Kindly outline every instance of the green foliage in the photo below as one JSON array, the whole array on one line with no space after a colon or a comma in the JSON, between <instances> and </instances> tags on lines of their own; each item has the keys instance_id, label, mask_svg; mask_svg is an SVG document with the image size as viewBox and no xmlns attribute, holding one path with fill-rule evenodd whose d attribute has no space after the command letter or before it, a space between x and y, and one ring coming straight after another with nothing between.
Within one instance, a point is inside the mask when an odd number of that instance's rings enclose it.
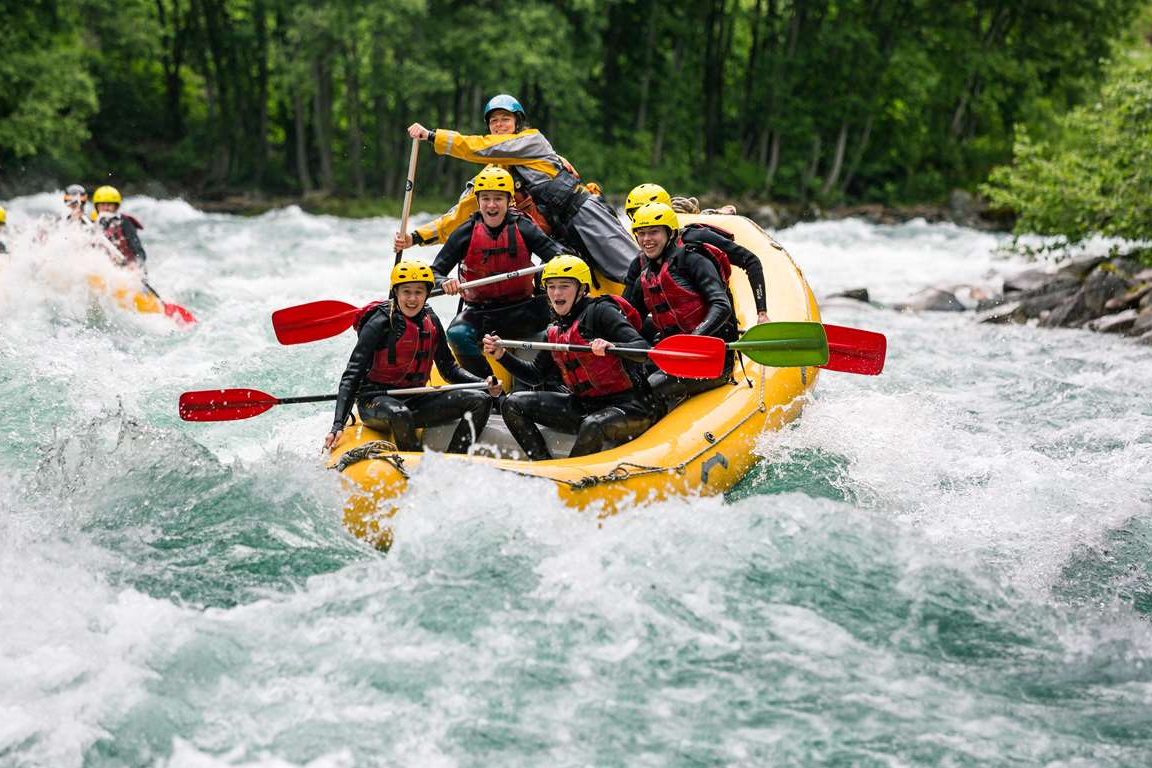
<instances>
[{"instance_id":1,"label":"green foliage","mask_svg":"<svg viewBox=\"0 0 1152 768\"><path fill-rule=\"evenodd\" d=\"M1145 56L1119 61L1112 69L1097 101L1077 107L1056 121L1056 129L1046 141L1034 141L1022 126L1015 147L1015 163L994 170L985 189L995 204L1018 211L1018 230L1063 236L1074 243L1095 234L1137 240L1152 239L1152 57Z\"/></svg>"},{"instance_id":2,"label":"green foliage","mask_svg":"<svg viewBox=\"0 0 1152 768\"><path fill-rule=\"evenodd\" d=\"M0 168L14 159L43 155L61 158L78 151L82 142L88 137L87 120L97 108L95 83L83 64L83 53L76 28L50 3L40 2L20 5L5 13L3 30L4 52L0 57Z\"/></svg>"},{"instance_id":3,"label":"green foliage","mask_svg":"<svg viewBox=\"0 0 1152 768\"><path fill-rule=\"evenodd\" d=\"M955 186L972 188L1011 156L1015 125L1026 122L1041 145L1058 129L1054 117L1093 93L1111 46L1144 0L803 0L714 0L673 4L642 0L476 0L194 0L32 0L5 17L5 55L0 60L0 166L22 157L124 182L153 177L207 195L256 188L273 194L398 195L405 174L410 122L481 133L480 106L495 91L514 92L529 109L529 118L581 172L618 196L639 181L658 180L677 193L716 191L797 201L875 200L889 202L943 198ZM425 193L451 199L475 168L425 155L417 187Z\"/></svg>"}]
</instances>

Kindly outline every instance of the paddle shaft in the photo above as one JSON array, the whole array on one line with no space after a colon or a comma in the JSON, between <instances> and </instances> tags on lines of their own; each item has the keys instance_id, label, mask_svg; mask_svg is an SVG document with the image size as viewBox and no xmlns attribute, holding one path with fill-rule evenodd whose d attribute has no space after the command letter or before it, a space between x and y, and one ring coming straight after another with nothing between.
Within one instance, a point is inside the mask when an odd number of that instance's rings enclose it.
<instances>
[{"instance_id":1,"label":"paddle shaft","mask_svg":"<svg viewBox=\"0 0 1152 768\"><path fill-rule=\"evenodd\" d=\"M467 389L479 389L488 387L487 382L472 382L466 383L445 385L391 389L380 394L388 396L409 395L429 393L443 391ZM274 398L278 404L296 404L334 401L338 399L338 393L328 395L305 396L281 398Z\"/></svg>"},{"instance_id":2,"label":"paddle shaft","mask_svg":"<svg viewBox=\"0 0 1152 768\"><path fill-rule=\"evenodd\" d=\"M470 281L458 284L461 290L489 285L525 276L537 274L545 269L544 264L531 267L512 271ZM436 297L445 294L443 288L437 288L429 293L429 298Z\"/></svg>"},{"instance_id":3,"label":"paddle shaft","mask_svg":"<svg viewBox=\"0 0 1152 768\"><path fill-rule=\"evenodd\" d=\"M418 154L420 140L413 139L408 170L405 187L405 194L403 204L401 222L401 234L406 236L410 210L414 188ZM395 259L394 264L399 264L402 259L403 249L397 249L395 253Z\"/></svg>"},{"instance_id":4,"label":"paddle shaft","mask_svg":"<svg viewBox=\"0 0 1152 768\"><path fill-rule=\"evenodd\" d=\"M541 342L502 340L498 341L498 346L508 349L516 349L565 352L574 353L592 353L592 347L588 345L583 345ZM624 348L608 347L605 352L634 360L642 359L654 350L640 350ZM671 351L660 351L659 354L674 357L696 358L700 356L692 353L683 353Z\"/></svg>"},{"instance_id":5,"label":"paddle shaft","mask_svg":"<svg viewBox=\"0 0 1152 768\"><path fill-rule=\"evenodd\" d=\"M558 343L508 340L501 339L496 345L505 348L532 350L591 353L593 348L589 345L582 345ZM613 347L609 347L606 351L620 354L624 352L641 353L647 351L635 350L624 350Z\"/></svg>"}]
</instances>

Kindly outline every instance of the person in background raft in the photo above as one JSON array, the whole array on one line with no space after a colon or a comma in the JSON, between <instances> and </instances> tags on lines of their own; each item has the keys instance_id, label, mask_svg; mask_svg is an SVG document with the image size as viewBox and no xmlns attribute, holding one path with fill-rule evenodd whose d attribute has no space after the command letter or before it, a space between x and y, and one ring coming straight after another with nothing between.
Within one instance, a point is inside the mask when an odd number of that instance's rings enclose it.
<instances>
[{"instance_id":1,"label":"person in background raft","mask_svg":"<svg viewBox=\"0 0 1152 768\"><path fill-rule=\"evenodd\" d=\"M694 243L718 249L724 253L731 265L741 268L746 274L752 289L757 315L757 323L769 322L766 306L766 288L762 264L756 254L736 243L732 234L718 227L703 223L693 223L680 229L677 245L682 246L687 243ZM636 211L644 204L657 201L672 208L673 202L669 194L662 186L652 183L644 183L633 188L626 198L625 212L629 220L633 219Z\"/></svg>"},{"instance_id":2,"label":"person in background raft","mask_svg":"<svg viewBox=\"0 0 1152 768\"><path fill-rule=\"evenodd\" d=\"M6 225L6 210L0 205L0 235L2 235ZM7 248L2 239L0 241L0 254L7 253Z\"/></svg>"},{"instance_id":3,"label":"person in background raft","mask_svg":"<svg viewBox=\"0 0 1152 768\"><path fill-rule=\"evenodd\" d=\"M545 289L556 319L548 329L549 343L592 345L592 355L540 351L531 363L516 358L498 346L499 336L485 335L484 351L502 362L515 377L534 384L542 381L557 370L572 394L553 392L519 392L509 395L502 408L503 420L530 460L544 460L553 458L537 424L577 436L569 456L576 457L591 454L633 439L645 432L658 418L658 411L645 389L643 363L629 363L604 351L610 347L647 350L650 346L638 332L640 318L620 297L611 295L590 298L591 274L589 267L577 256L563 255L550 260L543 273Z\"/></svg>"},{"instance_id":4,"label":"person in background raft","mask_svg":"<svg viewBox=\"0 0 1152 768\"><path fill-rule=\"evenodd\" d=\"M64 190L63 201L68 210L64 218L70 222L77 222L88 226L91 222L86 207L88 200L88 196L84 186L77 184L71 184Z\"/></svg>"},{"instance_id":5,"label":"person in background raft","mask_svg":"<svg viewBox=\"0 0 1152 768\"><path fill-rule=\"evenodd\" d=\"M531 217L543 230L614 281L621 282L637 253L636 247L614 211L599 195L590 193L570 164L559 155L541 132L526 126L526 112L517 99L501 93L490 100L484 110L484 119L490 133L486 135L463 135L448 129L429 130L417 122L407 129L411 138L433 142L436 153L480 164L497 164L510 170L516 181L516 206ZM398 250L412 245L442 242L476 210L474 197L467 188L456 206L443 215L412 233L398 233L395 245Z\"/></svg>"},{"instance_id":6,"label":"person in background raft","mask_svg":"<svg viewBox=\"0 0 1152 768\"><path fill-rule=\"evenodd\" d=\"M110 186L101 186L95 190L92 199L96 210L97 220L106 236L116 248L120 256L117 261L120 266L133 266L146 274L146 254L138 235L138 230L143 229L142 223L130 215L119 212L122 199L118 190Z\"/></svg>"},{"instance_id":7,"label":"person in background raft","mask_svg":"<svg viewBox=\"0 0 1152 768\"><path fill-rule=\"evenodd\" d=\"M447 339L459 363L473 375L487 377L492 371L480 348L480 337L488 332L500 333L510 338L522 339L540 333L550 321L546 296L536 294L534 276L530 275L460 292L459 283L530 267L533 252L544 262L564 252L564 248L539 230L527 216L523 216L510 208L514 183L510 172L497 166L488 166L477 175L471 184L479 210L450 235L433 262L432 269L438 285L449 295L463 294L464 309L447 328ZM458 266L460 279L446 277Z\"/></svg>"},{"instance_id":8,"label":"person in background raft","mask_svg":"<svg viewBox=\"0 0 1152 768\"><path fill-rule=\"evenodd\" d=\"M392 269L390 300L367 305L356 320L357 342L341 379L332 428L323 444L329 449L339 440L353 404L357 404L361 421L370 428L392 434L395 445L400 451L419 451L423 448L415 429L460 421L446 450L451 453L465 453L487 424L495 396L500 394L500 383L491 376L487 393L476 390L460 390L393 397L381 393L389 389L427 386L434 363L447 382L463 383L484 381L462 369L454 360L444 341L445 335L439 318L425 302L434 285L433 271L423 262L402 261Z\"/></svg>"},{"instance_id":9,"label":"person in background raft","mask_svg":"<svg viewBox=\"0 0 1152 768\"><path fill-rule=\"evenodd\" d=\"M646 203L634 212L632 229L642 252L629 271L623 296L643 317L650 313L657 339L681 333L715 336L727 342L735 341L738 334L733 308L727 288L727 275L721 273L721 266L701 243L679 241L679 223L675 212L666 203ZM652 390L669 411L690 396L722 385L730 379L734 360L733 352L727 351L722 375L716 379L700 380L672 377L661 371L653 372L648 380Z\"/></svg>"}]
</instances>

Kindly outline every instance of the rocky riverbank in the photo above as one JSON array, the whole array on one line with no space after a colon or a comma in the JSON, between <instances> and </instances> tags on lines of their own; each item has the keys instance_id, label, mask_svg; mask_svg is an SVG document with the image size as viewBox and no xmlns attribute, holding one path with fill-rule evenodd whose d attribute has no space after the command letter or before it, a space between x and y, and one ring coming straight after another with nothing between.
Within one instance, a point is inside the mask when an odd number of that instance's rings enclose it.
<instances>
[{"instance_id":1,"label":"rocky riverbank","mask_svg":"<svg viewBox=\"0 0 1152 768\"><path fill-rule=\"evenodd\" d=\"M1101 333L1120 334L1134 338L1138 343L1152 346L1152 270L1149 250L1121 256L1101 254L1081 257L1058 267L1028 269L1003 280L1001 290L994 292L970 286L955 287L951 289L926 288L906 301L888 305L892 309L917 312L926 311L972 312L975 323L1030 323L1043 327L1082 328ZM841 292L835 296L869 302L867 288Z\"/></svg>"}]
</instances>

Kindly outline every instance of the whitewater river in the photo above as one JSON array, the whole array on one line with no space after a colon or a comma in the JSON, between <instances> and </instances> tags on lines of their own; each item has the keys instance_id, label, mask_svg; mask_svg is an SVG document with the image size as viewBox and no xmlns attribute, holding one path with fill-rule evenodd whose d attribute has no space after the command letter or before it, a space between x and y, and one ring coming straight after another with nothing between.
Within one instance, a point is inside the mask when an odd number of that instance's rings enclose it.
<instances>
[{"instance_id":1,"label":"whitewater river","mask_svg":"<svg viewBox=\"0 0 1152 768\"><path fill-rule=\"evenodd\" d=\"M201 318L192 330L85 301L82 275L102 269L99 253L55 230L37 241L35 217L60 207L57 194L10 201L7 240L17 256L0 274L0 766L396 766L1145 765L1152 763L1152 403L1152 348L1086 332L975 325L969 313L905 314L840 300L825 302L825 320L887 333L889 361L881 378L826 373L798 423L761 439L762 463L726 498L659 503L600 522L558 504L552 485L431 459L423 465L399 517L394 551L380 556L341 530L339 478L321 467L319 446L332 418L330 404L280 407L249 421L189 425L176 417L180 391L246 385L281 396L333 392L353 342L351 334L299 348L277 346L268 321L272 309L322 297L362 302L386 289L395 219L349 221L284 210L253 218L202 214L182 202L130 199L126 209L142 220L153 286ZM1023 266L993 251L1005 238L944 225L875 226L849 221L801 225L775 233L820 295L865 285L879 301L898 301L927 285L992 285Z\"/></svg>"}]
</instances>

